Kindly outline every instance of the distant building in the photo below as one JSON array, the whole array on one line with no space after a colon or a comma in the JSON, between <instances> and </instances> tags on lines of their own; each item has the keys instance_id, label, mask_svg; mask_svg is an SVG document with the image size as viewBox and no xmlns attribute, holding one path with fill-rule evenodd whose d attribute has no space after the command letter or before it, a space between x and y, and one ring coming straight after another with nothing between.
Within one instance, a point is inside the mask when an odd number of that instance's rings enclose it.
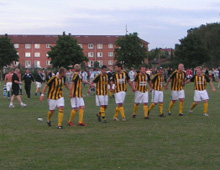
<instances>
[{"instance_id":1,"label":"distant building","mask_svg":"<svg viewBox=\"0 0 220 170\"><path fill-rule=\"evenodd\" d=\"M55 46L58 39L58 35L7 35L11 39L20 57L18 62L14 63L16 65L20 64L26 68L44 68L51 67L50 58L49 60L47 52L51 50L50 46ZM78 40L78 44L83 48L84 55L88 57L89 62L85 64L89 67L93 67L96 60L100 65L104 65L111 66L115 63L114 58L115 56L114 51L116 47L115 43L119 37L124 37L121 35L71 35ZM148 42L142 40L148 49ZM5 35L0 35L1 37Z\"/></svg>"}]
</instances>

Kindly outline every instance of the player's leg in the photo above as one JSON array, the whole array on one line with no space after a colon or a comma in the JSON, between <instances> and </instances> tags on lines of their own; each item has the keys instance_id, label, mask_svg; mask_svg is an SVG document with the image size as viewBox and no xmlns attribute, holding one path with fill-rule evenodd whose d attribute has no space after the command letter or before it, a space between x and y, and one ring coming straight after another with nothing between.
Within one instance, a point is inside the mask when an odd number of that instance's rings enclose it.
<instances>
[{"instance_id":1,"label":"player's leg","mask_svg":"<svg viewBox=\"0 0 220 170\"><path fill-rule=\"evenodd\" d=\"M83 98L79 98L79 109L80 107L79 112L79 121L78 126L87 126L87 125L86 122L85 124L83 120L84 116L85 104Z\"/></svg>"},{"instance_id":2,"label":"player's leg","mask_svg":"<svg viewBox=\"0 0 220 170\"><path fill-rule=\"evenodd\" d=\"M65 104L64 103L64 98L62 97L58 99L57 102L56 106L59 108L58 119L58 129L62 129L63 128L62 123L63 123L64 109Z\"/></svg>"},{"instance_id":3,"label":"player's leg","mask_svg":"<svg viewBox=\"0 0 220 170\"><path fill-rule=\"evenodd\" d=\"M180 90L179 92L178 90L178 97L180 101L179 106L179 116L183 116L183 112L184 104L185 93L184 90Z\"/></svg>"},{"instance_id":4,"label":"player's leg","mask_svg":"<svg viewBox=\"0 0 220 170\"><path fill-rule=\"evenodd\" d=\"M150 106L149 111L148 109L149 112L157 105L158 101L158 94L156 90L153 90L152 93L152 104Z\"/></svg>"},{"instance_id":5,"label":"player's leg","mask_svg":"<svg viewBox=\"0 0 220 170\"><path fill-rule=\"evenodd\" d=\"M132 115L133 118L135 118L137 114L138 109L140 101L140 93L142 92L136 91L135 93L134 106L134 111Z\"/></svg>"}]
</instances>

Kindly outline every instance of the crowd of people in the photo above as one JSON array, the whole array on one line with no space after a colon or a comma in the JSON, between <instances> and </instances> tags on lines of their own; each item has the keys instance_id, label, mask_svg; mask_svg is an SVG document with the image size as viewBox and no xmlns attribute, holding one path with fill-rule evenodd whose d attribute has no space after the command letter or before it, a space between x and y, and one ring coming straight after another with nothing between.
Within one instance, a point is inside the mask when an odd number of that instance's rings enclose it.
<instances>
[{"instance_id":1,"label":"crowd of people","mask_svg":"<svg viewBox=\"0 0 220 170\"><path fill-rule=\"evenodd\" d=\"M58 128L63 130L63 119L65 102L63 94L63 85L68 89L70 96L70 101L72 109L68 124L70 126L74 126L73 120L79 110L79 119L78 126L88 126L83 120L85 107L85 103L83 99L82 88L88 84L88 94L92 93L95 94L96 105L100 107L100 111L96 115L99 122L108 123L105 116L110 96L114 97L116 105L115 112L112 120L119 121L119 115L121 113L122 121L126 121L124 106L128 83L134 93L134 106L132 118L136 118L137 112L140 104L143 104L144 115L144 119L150 119L150 112L158 103L159 107L159 117L165 117L163 110L163 105L164 95L163 91L168 89L169 84L171 84L171 97L172 99L169 104L168 115L172 115L172 109L177 100L179 100L179 116L183 116L184 101L185 97L184 86L190 82L194 82L194 101L189 111L193 113L193 110L200 101L204 101L204 115L208 117L208 103L209 97L206 89L207 83L211 83L212 91L216 91L212 81L217 81L219 78L219 73L220 69L216 70L210 71L199 66L194 69L190 69L184 70L184 64L178 64L178 69L174 70L171 68L164 69L161 67L158 69L148 69L144 66L140 66L139 70L135 70L133 67L128 71L124 70L121 63L117 63L114 68L108 68L104 65L99 69L94 69L88 72L87 70L82 71L79 64L75 65L73 70L68 71L62 67L55 75L52 71L45 75L40 69L36 77L34 77L27 68L25 75L21 76L19 69L11 70L5 77L7 91L7 95L10 100L9 108L15 107L13 103L16 96L22 108L28 106L23 103L20 94L23 94L22 88L22 80L24 83L24 87L28 98L31 99L31 85L34 81L36 84L36 88L35 95L40 94L40 101L43 101L47 90L49 109L47 119L47 123L50 128L52 126L51 119L57 107L59 108L58 119ZM149 92L152 92L152 104L148 108ZM43 82L45 82L43 90L41 90Z\"/></svg>"}]
</instances>

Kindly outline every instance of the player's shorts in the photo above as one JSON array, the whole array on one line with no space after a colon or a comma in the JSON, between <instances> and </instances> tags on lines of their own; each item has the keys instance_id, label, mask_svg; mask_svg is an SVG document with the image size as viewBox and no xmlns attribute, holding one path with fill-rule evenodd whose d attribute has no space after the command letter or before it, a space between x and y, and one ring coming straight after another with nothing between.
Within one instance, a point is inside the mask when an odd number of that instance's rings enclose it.
<instances>
[{"instance_id":1,"label":"player's shorts","mask_svg":"<svg viewBox=\"0 0 220 170\"><path fill-rule=\"evenodd\" d=\"M126 92L125 91L121 91L119 92L114 94L115 98L115 102L116 104L123 103L124 103L126 95Z\"/></svg>"},{"instance_id":2,"label":"player's shorts","mask_svg":"<svg viewBox=\"0 0 220 170\"><path fill-rule=\"evenodd\" d=\"M106 105L107 107L108 103L108 95L96 95L96 106L102 106Z\"/></svg>"},{"instance_id":3,"label":"player's shorts","mask_svg":"<svg viewBox=\"0 0 220 170\"><path fill-rule=\"evenodd\" d=\"M135 93L135 97L134 102L137 103L148 103L148 91L144 93L139 91L136 91Z\"/></svg>"},{"instance_id":4,"label":"player's shorts","mask_svg":"<svg viewBox=\"0 0 220 170\"><path fill-rule=\"evenodd\" d=\"M57 106L58 107L64 107L65 105L64 98L62 97L56 100L50 99L48 99L49 109L50 110L55 110Z\"/></svg>"},{"instance_id":5,"label":"player's shorts","mask_svg":"<svg viewBox=\"0 0 220 170\"><path fill-rule=\"evenodd\" d=\"M74 97L70 99L71 107L74 108L78 108L82 106L86 106L85 105L84 101L82 97Z\"/></svg>"},{"instance_id":6,"label":"player's shorts","mask_svg":"<svg viewBox=\"0 0 220 170\"><path fill-rule=\"evenodd\" d=\"M36 82L36 86L37 88L41 88L42 86L41 82Z\"/></svg>"},{"instance_id":7,"label":"player's shorts","mask_svg":"<svg viewBox=\"0 0 220 170\"><path fill-rule=\"evenodd\" d=\"M197 90L195 90L194 95L194 101L197 101L208 100L209 98L208 94L206 90L201 91Z\"/></svg>"},{"instance_id":8,"label":"player's shorts","mask_svg":"<svg viewBox=\"0 0 220 170\"><path fill-rule=\"evenodd\" d=\"M12 87L12 82L8 82L7 81L6 86L7 91L11 91Z\"/></svg>"},{"instance_id":9,"label":"player's shorts","mask_svg":"<svg viewBox=\"0 0 220 170\"><path fill-rule=\"evenodd\" d=\"M172 96L172 100L184 99L185 98L185 94L184 90L179 90L181 91L173 91L171 92Z\"/></svg>"},{"instance_id":10,"label":"player's shorts","mask_svg":"<svg viewBox=\"0 0 220 170\"><path fill-rule=\"evenodd\" d=\"M164 94L163 91L153 90L152 93L152 102L155 103L163 103Z\"/></svg>"},{"instance_id":11,"label":"player's shorts","mask_svg":"<svg viewBox=\"0 0 220 170\"><path fill-rule=\"evenodd\" d=\"M16 86L12 88L12 95L18 96L19 94L19 86Z\"/></svg>"}]
</instances>

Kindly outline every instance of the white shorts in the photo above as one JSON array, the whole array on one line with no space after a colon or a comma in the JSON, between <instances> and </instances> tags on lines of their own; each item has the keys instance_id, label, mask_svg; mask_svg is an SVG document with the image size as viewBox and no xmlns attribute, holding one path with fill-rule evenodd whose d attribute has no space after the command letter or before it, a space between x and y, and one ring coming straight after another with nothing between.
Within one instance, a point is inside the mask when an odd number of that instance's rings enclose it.
<instances>
[{"instance_id":1,"label":"white shorts","mask_svg":"<svg viewBox=\"0 0 220 170\"><path fill-rule=\"evenodd\" d=\"M107 107L108 103L108 95L96 95L96 106L102 106L106 105Z\"/></svg>"},{"instance_id":2,"label":"white shorts","mask_svg":"<svg viewBox=\"0 0 220 170\"><path fill-rule=\"evenodd\" d=\"M36 82L36 86L37 88L41 88L42 84L40 82Z\"/></svg>"},{"instance_id":3,"label":"white shorts","mask_svg":"<svg viewBox=\"0 0 220 170\"><path fill-rule=\"evenodd\" d=\"M124 103L126 95L126 92L124 91L122 91L114 94L115 98L115 102L116 104L123 103Z\"/></svg>"},{"instance_id":4,"label":"white shorts","mask_svg":"<svg viewBox=\"0 0 220 170\"><path fill-rule=\"evenodd\" d=\"M64 99L63 97L60 98L56 100L50 99L48 99L49 109L50 110L55 110L57 106L58 107L64 107L65 106Z\"/></svg>"},{"instance_id":5,"label":"white shorts","mask_svg":"<svg viewBox=\"0 0 220 170\"><path fill-rule=\"evenodd\" d=\"M7 91L11 91L12 87L12 82L8 82L7 81L6 86Z\"/></svg>"},{"instance_id":6,"label":"white shorts","mask_svg":"<svg viewBox=\"0 0 220 170\"><path fill-rule=\"evenodd\" d=\"M148 91L144 93L139 91L136 91L135 93L135 97L134 102L137 103L148 103Z\"/></svg>"},{"instance_id":7,"label":"white shorts","mask_svg":"<svg viewBox=\"0 0 220 170\"><path fill-rule=\"evenodd\" d=\"M172 96L172 100L184 99L185 98L185 94L184 90L179 90L181 91L173 91L171 92Z\"/></svg>"},{"instance_id":8,"label":"white shorts","mask_svg":"<svg viewBox=\"0 0 220 170\"><path fill-rule=\"evenodd\" d=\"M164 94L163 91L153 90L152 93L152 102L155 103L163 103Z\"/></svg>"},{"instance_id":9,"label":"white shorts","mask_svg":"<svg viewBox=\"0 0 220 170\"><path fill-rule=\"evenodd\" d=\"M74 97L70 99L71 107L74 108L78 108L82 106L86 106L85 105L84 101L82 97Z\"/></svg>"},{"instance_id":10,"label":"white shorts","mask_svg":"<svg viewBox=\"0 0 220 170\"><path fill-rule=\"evenodd\" d=\"M208 94L206 90L201 91L195 90L194 97L194 101L197 101L208 100L209 98Z\"/></svg>"}]
</instances>

